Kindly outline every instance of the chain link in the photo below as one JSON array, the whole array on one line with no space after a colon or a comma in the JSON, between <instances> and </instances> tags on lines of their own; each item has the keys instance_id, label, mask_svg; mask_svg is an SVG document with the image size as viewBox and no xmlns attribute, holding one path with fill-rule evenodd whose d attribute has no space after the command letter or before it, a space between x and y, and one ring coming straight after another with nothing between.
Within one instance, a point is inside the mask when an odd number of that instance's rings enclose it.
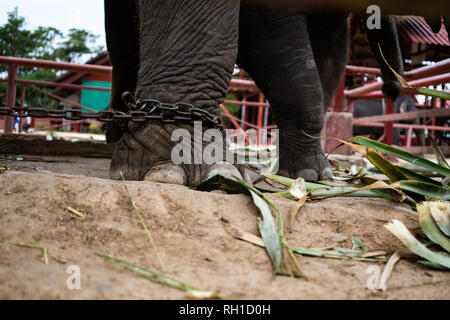
<instances>
[{"instance_id":1,"label":"chain link","mask_svg":"<svg viewBox=\"0 0 450 320\"><path fill-rule=\"evenodd\" d=\"M79 109L71 109L61 110L47 109L39 107L16 107L10 108L4 107L0 107L0 115L7 115L13 117L24 118L28 117L35 118L54 118L70 120L76 120L95 119L98 121L107 123L112 122L117 119L122 119L138 123L143 123L149 121L154 121L164 123L189 122L200 121L213 128L222 129L220 116L212 114L205 110L196 107L191 104L179 102L173 104L163 103L160 100L146 99L135 101L131 93L125 92L122 96L122 101L128 110L126 113L121 111L105 110L97 112L83 112Z\"/></svg>"}]
</instances>

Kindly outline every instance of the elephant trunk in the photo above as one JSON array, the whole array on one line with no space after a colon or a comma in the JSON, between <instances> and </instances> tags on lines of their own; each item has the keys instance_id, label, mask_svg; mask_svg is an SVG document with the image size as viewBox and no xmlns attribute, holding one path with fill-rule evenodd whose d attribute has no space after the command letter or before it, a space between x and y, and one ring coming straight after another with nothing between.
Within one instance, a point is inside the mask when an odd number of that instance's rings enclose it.
<instances>
[{"instance_id":1,"label":"elephant trunk","mask_svg":"<svg viewBox=\"0 0 450 320\"><path fill-rule=\"evenodd\" d=\"M384 57L388 60L389 65L398 73L403 76L403 65L396 27L396 23L394 17L390 16L383 16L381 19L381 28L377 29L366 29L369 42L373 53L380 65L380 67L384 84L383 83L382 91L394 101L395 101L403 89L394 74L382 58L380 48Z\"/></svg>"}]
</instances>

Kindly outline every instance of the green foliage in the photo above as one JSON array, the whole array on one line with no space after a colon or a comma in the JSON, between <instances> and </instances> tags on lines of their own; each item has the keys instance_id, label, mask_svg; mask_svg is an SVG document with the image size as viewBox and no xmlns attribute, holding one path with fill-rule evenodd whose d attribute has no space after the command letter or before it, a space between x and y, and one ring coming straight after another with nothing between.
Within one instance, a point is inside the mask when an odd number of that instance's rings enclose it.
<instances>
[{"instance_id":1,"label":"green foliage","mask_svg":"<svg viewBox=\"0 0 450 320\"><path fill-rule=\"evenodd\" d=\"M56 77L56 72L52 70L44 69L39 69L19 68L18 73L18 78L21 79L31 80L48 81L53 81ZM33 106L40 106L50 108L56 108L59 102L55 100L38 92L27 89L26 92L25 100L28 105ZM41 89L51 93L52 89L40 87L42 88ZM17 97L19 99L19 93Z\"/></svg>"},{"instance_id":2,"label":"green foliage","mask_svg":"<svg viewBox=\"0 0 450 320\"><path fill-rule=\"evenodd\" d=\"M15 10L8 13L8 21L2 26L0 26L0 55L35 58L42 58L51 54L53 41L54 41L55 37L62 35L60 31L51 27L38 27L36 30L32 31L25 29L26 23L24 17L20 17L18 14L17 7Z\"/></svg>"},{"instance_id":3,"label":"green foliage","mask_svg":"<svg viewBox=\"0 0 450 320\"><path fill-rule=\"evenodd\" d=\"M224 105L230 113L232 115L236 117L239 117L239 107L238 105L224 104ZM227 125L231 125L231 123L230 119L222 114L222 121ZM225 100L234 100L234 95L231 93L227 93Z\"/></svg>"},{"instance_id":4,"label":"green foliage","mask_svg":"<svg viewBox=\"0 0 450 320\"><path fill-rule=\"evenodd\" d=\"M19 16L17 8L12 11L7 13L8 18L6 23L0 26L0 55L7 56L12 56L24 58L30 58L82 63L81 59L87 54L96 55L105 49L101 46L95 46L97 36L85 30L77 29L70 29L67 35L63 35L63 33L57 29L52 27L39 27L34 30L30 30L26 28L26 21L24 17ZM18 79L49 81L55 80L57 72L53 70L49 70L20 67L17 75ZM57 102L40 93L31 90L27 90L26 95L26 100L27 105L38 105L44 107L53 108L57 106ZM7 66L0 66L0 73L2 77L6 77ZM6 83L0 83L0 92L6 92ZM43 89L47 91L51 91L51 89Z\"/></svg>"},{"instance_id":5,"label":"green foliage","mask_svg":"<svg viewBox=\"0 0 450 320\"><path fill-rule=\"evenodd\" d=\"M102 129L100 124L98 123L93 123L89 124L89 132L98 134L102 133Z\"/></svg>"},{"instance_id":6,"label":"green foliage","mask_svg":"<svg viewBox=\"0 0 450 320\"><path fill-rule=\"evenodd\" d=\"M89 46L89 44L94 45L98 36L95 35L85 30L75 29L70 29L66 40L60 43L58 48L54 49L54 58L62 61L71 62L76 62L85 54L98 53L104 50L102 46L93 48Z\"/></svg>"}]
</instances>

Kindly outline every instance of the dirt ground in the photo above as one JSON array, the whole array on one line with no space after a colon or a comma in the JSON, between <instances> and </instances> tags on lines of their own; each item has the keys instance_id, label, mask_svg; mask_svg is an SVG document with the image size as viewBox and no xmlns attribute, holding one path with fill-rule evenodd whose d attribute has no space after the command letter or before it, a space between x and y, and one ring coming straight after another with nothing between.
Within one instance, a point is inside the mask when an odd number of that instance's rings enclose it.
<instances>
[{"instance_id":1,"label":"dirt ground","mask_svg":"<svg viewBox=\"0 0 450 320\"><path fill-rule=\"evenodd\" d=\"M184 299L187 295L181 291L153 283L119 267L106 262L93 254L99 252L149 267L160 268L156 256L129 200L122 182L107 180L109 160L77 157L25 156L22 161L1 161L0 165L11 169L0 175L0 240L28 243L47 247L50 260L48 266L42 262L42 250L19 247L0 242L0 299ZM258 235L257 223L258 213L249 197L242 195L229 195L218 192L198 192L185 187L147 182L128 182L131 193L159 249L167 269L178 270L172 277L202 289L219 291L223 296L234 299L450 299L450 273L430 269L415 262L416 258L408 254L398 262L388 282L387 292L373 291L366 288L367 270L373 263L306 257L297 258L308 280L278 276L273 279L270 261L264 249L234 238L227 231L219 219L224 218L245 231ZM331 245L351 247L351 237L359 237L370 250L405 251L403 245L382 226L392 218L402 220L415 234L419 234L416 215L408 206L377 199L335 198L306 204L301 209L287 237L292 246L313 247L325 247ZM78 265L81 271L81 290L69 290L66 286L68 265ZM286 222L293 202L271 194L271 197L283 212ZM69 206L85 214L85 220L65 210Z\"/></svg>"}]
</instances>

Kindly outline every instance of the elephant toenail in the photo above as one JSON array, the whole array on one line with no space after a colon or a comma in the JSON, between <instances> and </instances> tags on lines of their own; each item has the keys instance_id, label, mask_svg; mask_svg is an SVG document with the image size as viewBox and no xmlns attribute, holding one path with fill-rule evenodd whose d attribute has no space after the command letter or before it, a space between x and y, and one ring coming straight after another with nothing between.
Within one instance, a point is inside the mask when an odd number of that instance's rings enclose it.
<instances>
[{"instance_id":1,"label":"elephant toenail","mask_svg":"<svg viewBox=\"0 0 450 320\"><path fill-rule=\"evenodd\" d=\"M211 178L214 176L219 174L226 178L233 179L234 181L234 176L242 180L242 176L239 171L236 167L229 163L216 163L209 168L207 175L206 180Z\"/></svg>"},{"instance_id":2,"label":"elephant toenail","mask_svg":"<svg viewBox=\"0 0 450 320\"><path fill-rule=\"evenodd\" d=\"M303 169L298 172L298 177L301 177L308 181L317 181L318 179L318 174L316 170L312 169Z\"/></svg>"},{"instance_id":3,"label":"elephant toenail","mask_svg":"<svg viewBox=\"0 0 450 320\"><path fill-rule=\"evenodd\" d=\"M144 175L143 180L146 181L151 181L155 182L175 184L182 185L187 185L187 175L184 169L180 166L167 163L168 164L160 164L153 167Z\"/></svg>"},{"instance_id":4,"label":"elephant toenail","mask_svg":"<svg viewBox=\"0 0 450 320\"><path fill-rule=\"evenodd\" d=\"M321 172L321 177L320 175L321 180L324 180L329 179L333 177L333 173L331 169L331 168L328 167L324 169Z\"/></svg>"}]
</instances>

